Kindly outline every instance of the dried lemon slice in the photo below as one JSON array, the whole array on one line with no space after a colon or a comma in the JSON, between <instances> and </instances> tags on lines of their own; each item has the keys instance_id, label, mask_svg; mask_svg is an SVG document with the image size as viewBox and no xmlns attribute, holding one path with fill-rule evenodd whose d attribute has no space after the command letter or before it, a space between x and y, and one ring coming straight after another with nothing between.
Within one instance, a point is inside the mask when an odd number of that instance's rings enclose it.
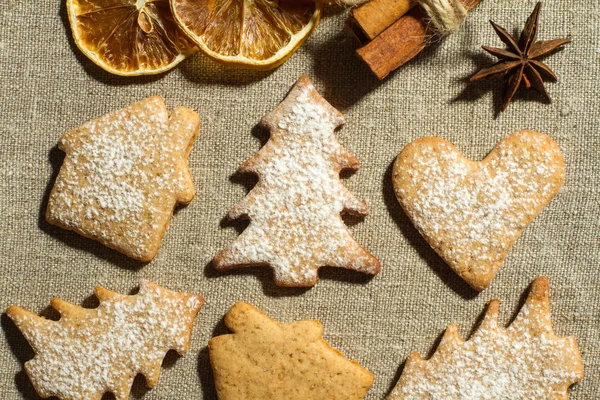
<instances>
[{"instance_id":1,"label":"dried lemon slice","mask_svg":"<svg viewBox=\"0 0 600 400\"><path fill-rule=\"evenodd\" d=\"M249 68L262 69L271 69L280 65L289 58L306 39L318 24L320 17L321 5L312 1L305 2L296 0L279 1L275 0L171 0L171 5L175 19L179 25L204 53L217 61Z\"/></svg>"},{"instance_id":2,"label":"dried lemon slice","mask_svg":"<svg viewBox=\"0 0 600 400\"><path fill-rule=\"evenodd\" d=\"M88 58L108 72L119 75L140 75L161 73L172 68L196 50L195 44L183 33L174 20L168 0L66 0L69 19L75 43Z\"/></svg>"}]
</instances>

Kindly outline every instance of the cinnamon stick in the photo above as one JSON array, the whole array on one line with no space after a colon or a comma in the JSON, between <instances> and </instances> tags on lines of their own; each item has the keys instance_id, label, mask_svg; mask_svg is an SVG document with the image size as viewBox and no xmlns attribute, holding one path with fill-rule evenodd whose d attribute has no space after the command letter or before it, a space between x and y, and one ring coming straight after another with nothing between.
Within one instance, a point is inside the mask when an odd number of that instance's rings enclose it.
<instances>
[{"instance_id":1,"label":"cinnamon stick","mask_svg":"<svg viewBox=\"0 0 600 400\"><path fill-rule=\"evenodd\" d=\"M367 44L357 50L357 54L367 65L380 80L385 78L391 72L407 62L413 58L418 54L429 44L428 40L433 34L427 27L426 15L420 7L415 7L399 19L384 31ZM478 4L481 0L460 0L468 11Z\"/></svg>"},{"instance_id":2,"label":"cinnamon stick","mask_svg":"<svg viewBox=\"0 0 600 400\"><path fill-rule=\"evenodd\" d=\"M375 38L407 12L416 4L418 0L371 0L363 5L351 10L347 25L350 29L361 42L365 42Z\"/></svg>"}]
</instances>

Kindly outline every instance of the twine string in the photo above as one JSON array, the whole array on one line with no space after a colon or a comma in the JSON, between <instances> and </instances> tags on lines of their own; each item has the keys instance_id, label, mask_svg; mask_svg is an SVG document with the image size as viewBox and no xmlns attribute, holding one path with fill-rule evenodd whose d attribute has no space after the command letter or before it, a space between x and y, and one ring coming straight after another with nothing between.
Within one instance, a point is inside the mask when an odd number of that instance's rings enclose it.
<instances>
[{"instance_id":1,"label":"twine string","mask_svg":"<svg viewBox=\"0 0 600 400\"><path fill-rule=\"evenodd\" d=\"M418 0L420 5L426 13L430 22L434 32L438 35L443 36L458 32L467 15L467 11L463 4L460 0Z\"/></svg>"}]
</instances>

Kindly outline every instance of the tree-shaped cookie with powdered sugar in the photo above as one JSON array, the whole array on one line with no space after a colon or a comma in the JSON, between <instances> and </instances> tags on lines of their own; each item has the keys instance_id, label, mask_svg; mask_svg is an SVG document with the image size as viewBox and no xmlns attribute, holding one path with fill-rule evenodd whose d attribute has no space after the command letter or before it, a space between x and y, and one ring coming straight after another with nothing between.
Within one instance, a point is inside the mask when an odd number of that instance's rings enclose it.
<instances>
[{"instance_id":1,"label":"tree-shaped cookie with powdered sugar","mask_svg":"<svg viewBox=\"0 0 600 400\"><path fill-rule=\"evenodd\" d=\"M434 355L428 360L423 360L418 353L411 354L398 383L387 400L430 399L457 400L462 399L504 399L527 400L532 399L567 400L569 387L583 378L583 366L575 338L558 336L553 332L551 320L549 286L547 278L541 277L534 281L525 304L512 324L506 329L498 324L499 300L491 301L481 325L468 341L461 340L455 323L448 327Z\"/></svg>"},{"instance_id":2,"label":"tree-shaped cookie with powdered sugar","mask_svg":"<svg viewBox=\"0 0 600 400\"><path fill-rule=\"evenodd\" d=\"M307 77L302 76L284 101L273 111L262 118L261 124L270 131L270 139L258 153L241 165L240 171L253 173L259 176L258 183L243 200L231 209L228 215L230 219L245 217L250 219L250 225L231 245L217 255L214 260L215 269L221 270L250 265L267 265L272 267L276 284L280 286L312 286L318 281L318 269L322 266L341 267L375 275L380 271L380 262L357 243L345 225L340 214L346 212L361 215L367 215L367 205L359 200L342 184L339 174L343 169L358 170L359 161L335 139L334 130L345 122L344 116L321 97Z\"/></svg>"},{"instance_id":3,"label":"tree-shaped cookie with powdered sugar","mask_svg":"<svg viewBox=\"0 0 600 400\"><path fill-rule=\"evenodd\" d=\"M25 363L25 369L39 395L44 398L55 396L62 400L100 400L104 393L112 392L117 400L125 400L129 398L130 389L136 375L142 373L150 387L154 387L158 382L162 360L171 348L181 354L188 352L193 322L204 301L202 297L194 294L170 291L146 280L142 280L138 295L122 295L100 287L96 287L95 294L101 304L95 309L83 308L56 298L52 299L51 305L60 312L61 318L57 321L46 319L17 306L8 307L7 313L25 337L35 352L35 357Z\"/></svg>"}]
</instances>

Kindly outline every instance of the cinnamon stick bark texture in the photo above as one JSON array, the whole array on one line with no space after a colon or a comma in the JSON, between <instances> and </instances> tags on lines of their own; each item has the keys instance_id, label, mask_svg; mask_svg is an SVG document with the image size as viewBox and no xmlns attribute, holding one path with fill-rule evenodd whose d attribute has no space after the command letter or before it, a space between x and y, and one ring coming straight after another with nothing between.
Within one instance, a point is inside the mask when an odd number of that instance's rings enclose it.
<instances>
[{"instance_id":1,"label":"cinnamon stick bark texture","mask_svg":"<svg viewBox=\"0 0 600 400\"><path fill-rule=\"evenodd\" d=\"M351 10L347 25L352 30L359 40L372 40L404 15L416 4L418 0L371 0L365 4Z\"/></svg>"},{"instance_id":2,"label":"cinnamon stick bark texture","mask_svg":"<svg viewBox=\"0 0 600 400\"><path fill-rule=\"evenodd\" d=\"M414 7L411 11L401 17L394 23L370 42L357 50L357 54L380 80L384 79L391 72L407 62L413 58L418 54L429 44L428 40L434 33L427 28L427 20L424 11L419 7ZM460 0L468 11L478 4L481 0Z\"/></svg>"}]
</instances>

